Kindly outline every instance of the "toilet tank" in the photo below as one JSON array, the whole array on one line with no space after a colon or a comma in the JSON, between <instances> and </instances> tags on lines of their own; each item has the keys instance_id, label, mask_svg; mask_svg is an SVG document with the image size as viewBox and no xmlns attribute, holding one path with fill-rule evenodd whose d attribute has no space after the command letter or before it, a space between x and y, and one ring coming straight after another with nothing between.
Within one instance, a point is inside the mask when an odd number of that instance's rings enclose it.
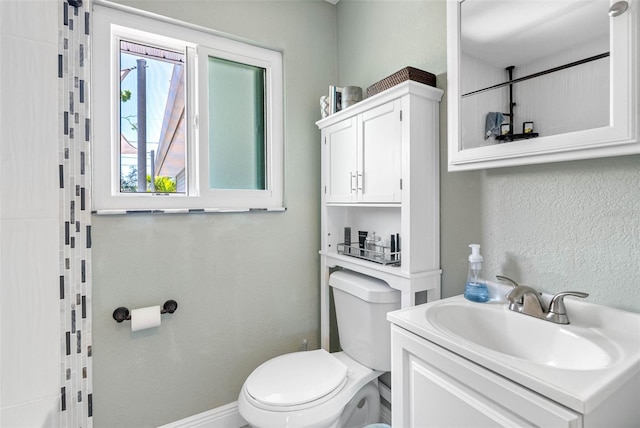
<instances>
[{"instance_id":1,"label":"toilet tank","mask_svg":"<svg viewBox=\"0 0 640 428\"><path fill-rule=\"evenodd\" d=\"M333 288L333 292L340 343L342 350L352 358L364 365L375 370L391 371L391 363L390 324L386 319L387 312L400 309L400 291L393 289L385 282L376 278L349 271L335 271L330 275L329 284Z\"/></svg>"}]
</instances>

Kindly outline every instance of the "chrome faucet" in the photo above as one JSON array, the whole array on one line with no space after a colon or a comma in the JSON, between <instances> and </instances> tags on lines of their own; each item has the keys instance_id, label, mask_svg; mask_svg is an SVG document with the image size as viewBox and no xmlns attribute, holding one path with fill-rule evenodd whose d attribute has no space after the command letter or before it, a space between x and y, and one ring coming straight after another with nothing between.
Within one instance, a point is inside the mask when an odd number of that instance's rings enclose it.
<instances>
[{"instance_id":1,"label":"chrome faucet","mask_svg":"<svg viewBox=\"0 0 640 428\"><path fill-rule=\"evenodd\" d=\"M509 303L508 309L510 310L539 318L545 318L544 304L538 292L534 289L528 286L520 285L509 291L505 296Z\"/></svg>"},{"instance_id":2,"label":"chrome faucet","mask_svg":"<svg viewBox=\"0 0 640 428\"><path fill-rule=\"evenodd\" d=\"M539 292L529 286L519 285L512 280L502 276L498 276L498 279L510 281L515 286L505 296L509 303L508 308L509 310L560 324L570 324L567 314L563 299L567 296L571 296L583 298L588 297L588 293L573 291L567 291L558 293L552 297L548 309L545 309L545 305L540 296Z\"/></svg>"}]
</instances>

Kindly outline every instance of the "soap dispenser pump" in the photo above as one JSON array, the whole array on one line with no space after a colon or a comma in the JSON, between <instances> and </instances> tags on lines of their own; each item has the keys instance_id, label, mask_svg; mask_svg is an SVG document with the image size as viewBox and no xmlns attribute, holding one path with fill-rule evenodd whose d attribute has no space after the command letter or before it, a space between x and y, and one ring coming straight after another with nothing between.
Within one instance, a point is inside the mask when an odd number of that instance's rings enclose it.
<instances>
[{"instance_id":1,"label":"soap dispenser pump","mask_svg":"<svg viewBox=\"0 0 640 428\"><path fill-rule=\"evenodd\" d=\"M489 300L489 296L487 286L481 275L483 258L480 254L480 245L476 244L469 245L472 251L468 259L469 261L469 270L465 288L464 297L468 300L476 302L486 302Z\"/></svg>"}]
</instances>

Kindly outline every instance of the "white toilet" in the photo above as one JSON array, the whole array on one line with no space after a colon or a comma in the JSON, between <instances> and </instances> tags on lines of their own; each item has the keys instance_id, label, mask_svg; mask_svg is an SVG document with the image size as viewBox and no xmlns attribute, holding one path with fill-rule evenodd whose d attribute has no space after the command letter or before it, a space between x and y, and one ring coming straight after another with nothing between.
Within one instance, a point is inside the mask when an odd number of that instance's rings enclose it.
<instances>
[{"instance_id":1,"label":"white toilet","mask_svg":"<svg viewBox=\"0 0 640 428\"><path fill-rule=\"evenodd\" d=\"M380 400L377 385L378 376L391 369L390 354L390 326L386 319L387 312L400 308L400 292L389 287L384 281L349 271L336 271L330 275L329 285L333 287L336 315L342 352L330 353L323 350L290 353L271 359L255 369L245 382L239 396L238 403L240 415L253 427L303 428L360 428L380 421Z\"/></svg>"}]
</instances>

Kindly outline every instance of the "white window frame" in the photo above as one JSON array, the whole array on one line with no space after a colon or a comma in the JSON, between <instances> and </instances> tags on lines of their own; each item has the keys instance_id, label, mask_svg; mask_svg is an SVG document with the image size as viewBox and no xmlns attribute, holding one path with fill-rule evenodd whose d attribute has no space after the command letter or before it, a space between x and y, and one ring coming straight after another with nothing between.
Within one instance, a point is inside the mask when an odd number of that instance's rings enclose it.
<instances>
[{"instance_id":1,"label":"white window frame","mask_svg":"<svg viewBox=\"0 0 640 428\"><path fill-rule=\"evenodd\" d=\"M283 210L284 167L283 94L282 53L223 37L210 30L122 6L113 6L100 2L94 5L92 51L92 109L93 143L92 211L99 213L115 213L156 210L183 212L190 210L218 211ZM178 51L185 53L187 70L187 164L186 168L187 190L184 194L128 193L120 192L120 157L119 72L119 38ZM266 69L265 84L265 144L266 148L265 167L265 190L208 189L208 82L207 75L208 55L261 67Z\"/></svg>"}]
</instances>

